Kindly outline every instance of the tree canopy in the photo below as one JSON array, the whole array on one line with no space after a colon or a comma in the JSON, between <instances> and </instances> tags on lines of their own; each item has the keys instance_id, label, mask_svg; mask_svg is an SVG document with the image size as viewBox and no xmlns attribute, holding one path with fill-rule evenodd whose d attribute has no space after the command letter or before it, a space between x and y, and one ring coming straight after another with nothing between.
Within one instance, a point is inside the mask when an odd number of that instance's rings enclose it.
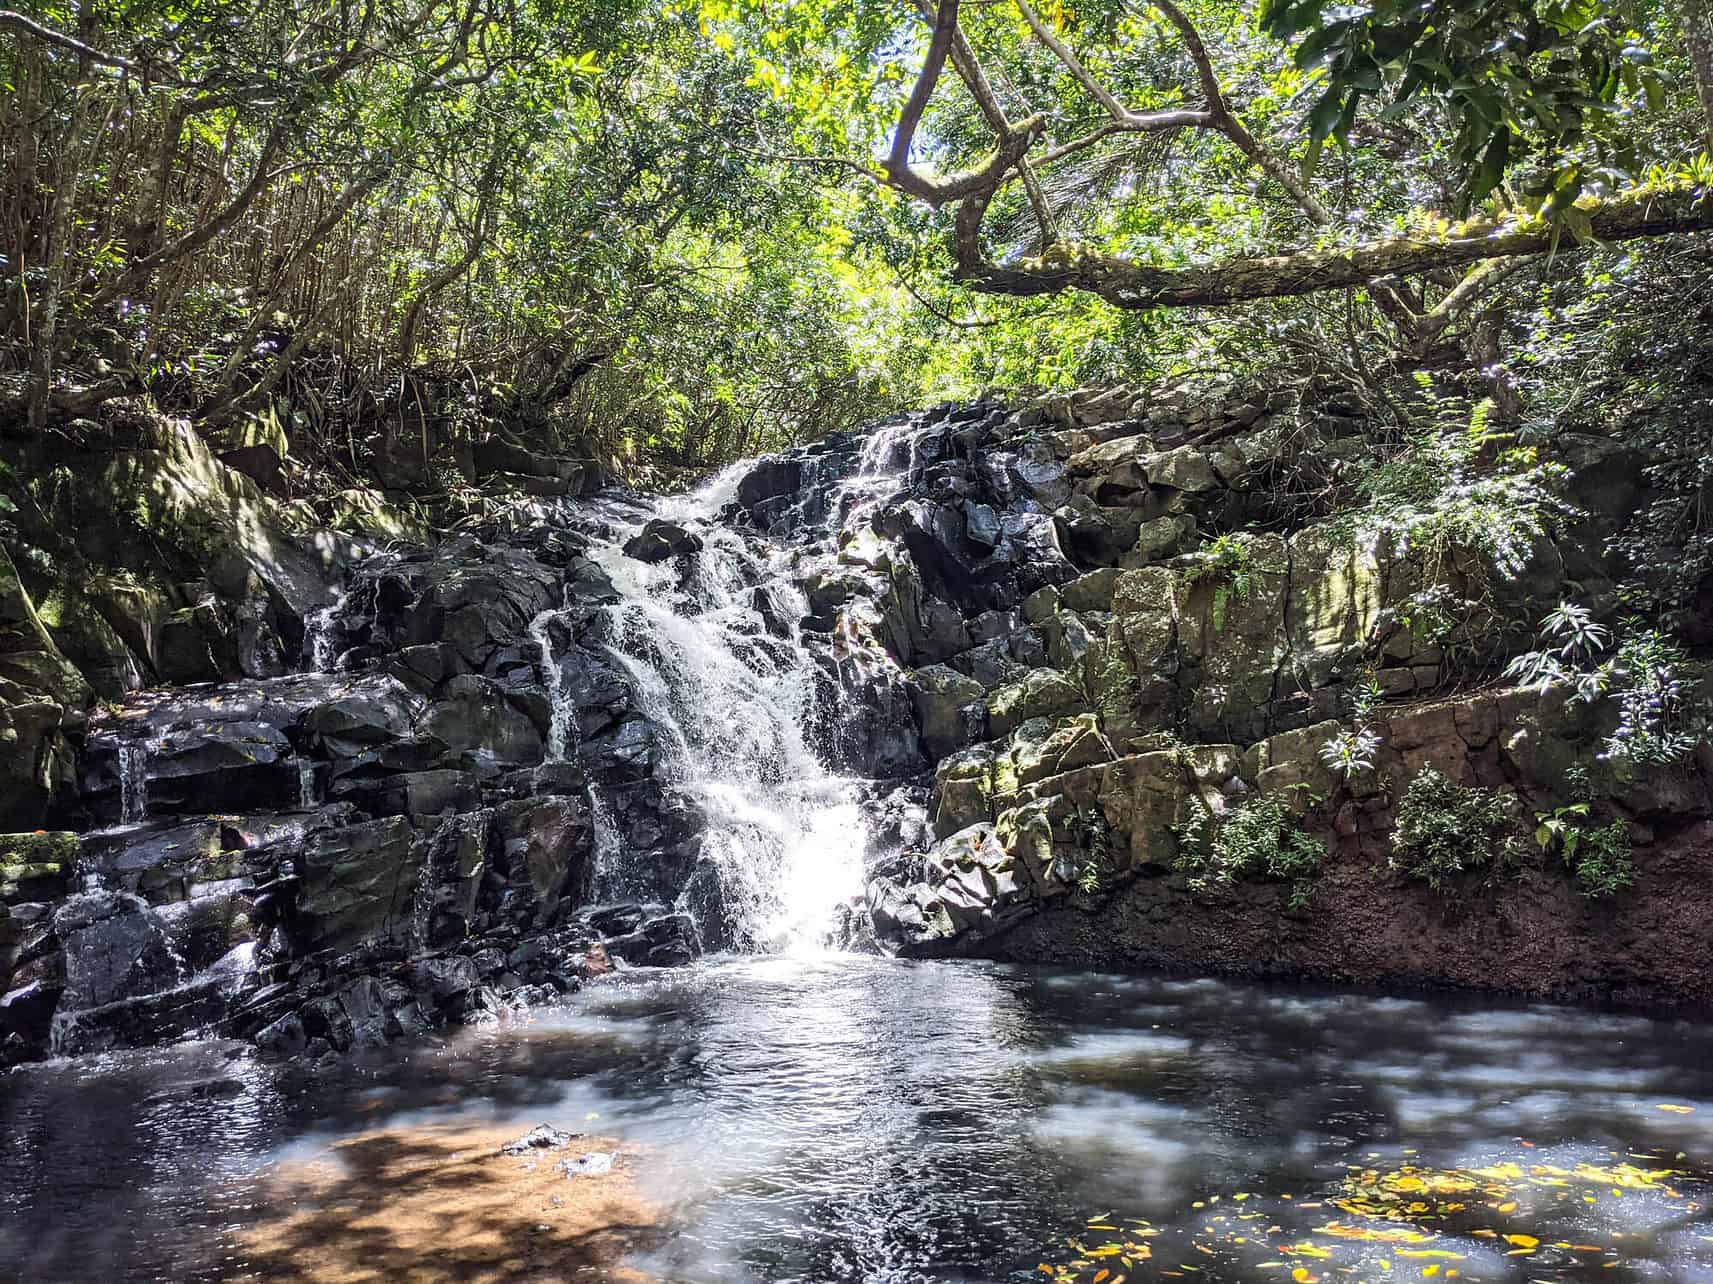
<instances>
[{"instance_id":1,"label":"tree canopy","mask_svg":"<svg viewBox=\"0 0 1713 1284\"><path fill-rule=\"evenodd\" d=\"M139 391L212 427L283 407L311 438L432 464L438 450L497 421L688 462L710 462L935 396L1169 371L1243 329L1325 335L1327 306L1342 311L1363 364L1424 356L1540 283L1581 273L1579 248L1705 231L1713 222L1713 26L1704 0L1379 0L1351 5L1298 0L671 0L268 0L243 15L217 0L51 0L0 13L0 128L6 189L0 329L7 413L36 433Z\"/></svg>"}]
</instances>

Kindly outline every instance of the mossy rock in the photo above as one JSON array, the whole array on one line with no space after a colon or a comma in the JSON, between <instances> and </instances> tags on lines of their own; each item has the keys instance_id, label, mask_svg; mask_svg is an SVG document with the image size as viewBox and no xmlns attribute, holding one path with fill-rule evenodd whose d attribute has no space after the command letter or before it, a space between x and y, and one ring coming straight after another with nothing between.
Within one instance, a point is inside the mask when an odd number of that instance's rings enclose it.
<instances>
[{"instance_id":1,"label":"mossy rock","mask_svg":"<svg viewBox=\"0 0 1713 1284\"><path fill-rule=\"evenodd\" d=\"M82 842L71 832L42 832L0 835L0 903L9 904L58 899L70 890Z\"/></svg>"},{"instance_id":2,"label":"mossy rock","mask_svg":"<svg viewBox=\"0 0 1713 1284\"><path fill-rule=\"evenodd\" d=\"M75 864L81 851L81 839L77 834L63 831L37 831L32 833L0 834L0 866L13 866L51 864L70 866Z\"/></svg>"}]
</instances>

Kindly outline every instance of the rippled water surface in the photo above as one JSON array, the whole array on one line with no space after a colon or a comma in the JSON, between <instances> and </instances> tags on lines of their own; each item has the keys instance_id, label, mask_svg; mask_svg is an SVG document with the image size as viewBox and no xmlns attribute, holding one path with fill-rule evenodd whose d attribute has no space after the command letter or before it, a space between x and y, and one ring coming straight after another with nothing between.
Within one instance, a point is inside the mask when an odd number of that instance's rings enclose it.
<instances>
[{"instance_id":1,"label":"rippled water surface","mask_svg":"<svg viewBox=\"0 0 1713 1284\"><path fill-rule=\"evenodd\" d=\"M1713 1281L1713 1236L1699 1171L1713 1160L1713 1031L1701 1024L1550 1008L1388 998L1200 980L1128 978L1053 970L832 958L716 961L675 973L630 973L530 1020L328 1072L265 1066L240 1049L215 1043L27 1068L0 1081L0 1275L42 1280L218 1278L244 1269L232 1232L278 1212L258 1200L252 1178L270 1164L366 1129L429 1121L562 1123L634 1145L642 1187L669 1208L676 1234L644 1268L676 1281L992 1280L1105 1277L1223 1280L1410 1279Z\"/></svg>"}]
</instances>

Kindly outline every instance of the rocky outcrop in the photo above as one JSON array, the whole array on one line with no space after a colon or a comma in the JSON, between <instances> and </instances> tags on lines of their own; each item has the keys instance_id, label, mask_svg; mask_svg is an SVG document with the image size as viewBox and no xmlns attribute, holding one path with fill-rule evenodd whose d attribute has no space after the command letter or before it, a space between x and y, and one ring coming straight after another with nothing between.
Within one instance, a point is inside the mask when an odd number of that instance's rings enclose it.
<instances>
[{"instance_id":1,"label":"rocky outcrop","mask_svg":"<svg viewBox=\"0 0 1713 1284\"><path fill-rule=\"evenodd\" d=\"M80 555L113 561L142 526L168 562L59 593L46 624L8 561L0 556L0 717L9 718L7 817L16 829L53 817L83 834L0 840L0 1055L8 1059L150 1042L202 1028L225 1028L276 1052L345 1050L575 990L591 948L644 966L684 963L702 951L698 925L668 904L621 905L591 916L595 844L591 784L606 790L620 839L635 844L639 865L673 868L647 896L676 896L689 863L690 814L651 778L653 731L633 683L599 651L603 609L617 596L587 550L638 510L622 498L575 510L564 500L519 499L507 519L383 552L355 538L325 561L302 549L281 506L194 441L155 437L115 467L143 499L122 514L96 492L65 501L91 522ZM581 490L593 471L504 455L511 470ZM193 565L221 583L196 602L150 577ZM56 639L52 621L80 660L101 675L104 709ZM120 600L124 609L72 611Z\"/></svg>"},{"instance_id":2,"label":"rocky outcrop","mask_svg":"<svg viewBox=\"0 0 1713 1284\"><path fill-rule=\"evenodd\" d=\"M1579 593L1599 597L1612 571L1585 551L1601 541L1586 529L1534 550L1530 567L1510 585L1475 584L1476 566L1450 566L1453 595L1504 602L1428 630L1421 561L1385 538L1356 542L1320 516L1364 458L1360 415L1333 395L1306 412L1280 398L1218 385L1073 397L1022 410L964 406L888 422L863 441L835 440L757 465L736 487L738 516L794 543L811 618L833 656L857 656L906 695L933 780L922 844L871 862L868 906L881 944L906 955L964 954L1106 966L1210 968L1391 983L1483 986L1564 997L1683 1003L1713 1001L1713 949L1696 930L1663 949L1644 945L1640 925L1697 896L1699 876L1672 890L1675 874L1705 850L1709 763L1602 785L1600 812L1629 827L1639 872L1635 887L1598 904L1579 894L1561 855L1538 848L1520 819L1567 802L1566 768L1593 761L1603 729L1520 691L1458 692L1524 642L1499 621L1539 618L1574 575ZM1426 768L1512 797L1522 844L1504 882L1488 872L1434 892L1391 867L1391 833L1406 784ZM1184 865L1187 846L1264 799L1327 850L1315 892L1284 879L1209 880ZM1372 683L1384 703L1369 729L1382 745L1371 768L1346 780L1328 768L1321 750L1350 723L1353 692ZM1615 521L1611 452L1587 451L1571 482L1586 511ZM874 703L876 683L843 681L837 699ZM1622 941L1601 936L1615 912Z\"/></svg>"}]
</instances>

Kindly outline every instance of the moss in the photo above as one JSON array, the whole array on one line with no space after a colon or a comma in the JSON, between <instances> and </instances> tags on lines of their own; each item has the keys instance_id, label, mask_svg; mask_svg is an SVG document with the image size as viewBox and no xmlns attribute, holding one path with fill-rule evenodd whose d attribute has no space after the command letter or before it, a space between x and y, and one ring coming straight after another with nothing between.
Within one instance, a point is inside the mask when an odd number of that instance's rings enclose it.
<instances>
[{"instance_id":1,"label":"moss","mask_svg":"<svg viewBox=\"0 0 1713 1284\"><path fill-rule=\"evenodd\" d=\"M81 851L81 842L78 834L59 831L36 831L30 833L0 834L0 867L39 866L43 865L68 866L74 865Z\"/></svg>"}]
</instances>

